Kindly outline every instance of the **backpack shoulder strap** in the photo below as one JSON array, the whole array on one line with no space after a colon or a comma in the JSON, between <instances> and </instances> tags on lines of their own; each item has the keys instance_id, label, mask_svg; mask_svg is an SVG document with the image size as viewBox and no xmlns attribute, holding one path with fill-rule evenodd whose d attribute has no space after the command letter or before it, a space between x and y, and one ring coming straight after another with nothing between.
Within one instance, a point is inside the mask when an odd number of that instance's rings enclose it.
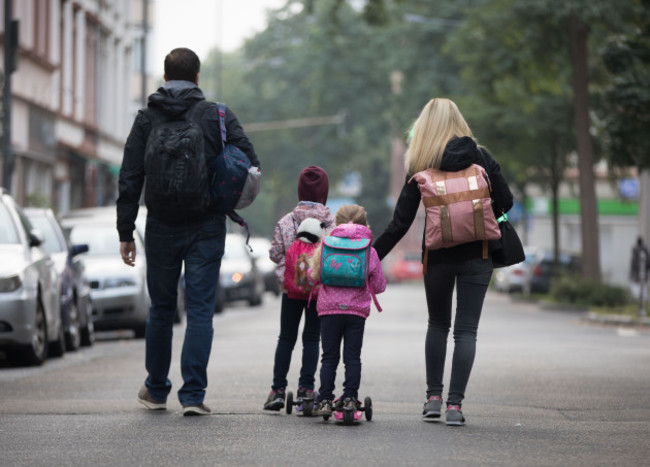
<instances>
[{"instance_id":1,"label":"backpack shoulder strap","mask_svg":"<svg viewBox=\"0 0 650 467\"><path fill-rule=\"evenodd\" d=\"M226 127L225 123L226 115L226 105L220 102L217 103L219 116L220 130L221 134L222 146L225 146L227 138Z\"/></svg>"}]
</instances>

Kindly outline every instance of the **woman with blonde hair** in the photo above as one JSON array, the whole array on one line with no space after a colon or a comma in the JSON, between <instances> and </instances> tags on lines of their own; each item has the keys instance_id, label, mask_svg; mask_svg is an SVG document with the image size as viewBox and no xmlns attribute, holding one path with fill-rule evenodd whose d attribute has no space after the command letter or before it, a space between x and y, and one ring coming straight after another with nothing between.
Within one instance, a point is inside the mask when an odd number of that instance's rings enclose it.
<instances>
[{"instance_id":1,"label":"woman with blonde hair","mask_svg":"<svg viewBox=\"0 0 650 467\"><path fill-rule=\"evenodd\" d=\"M484 300L493 270L491 256L484 260L482 240L427 252L423 238L423 254L429 254L424 277L424 284L429 318L425 344L426 379L427 387L423 416L425 421L435 421L441 417L443 388L443 379L448 337L452 322L452 296L456 286L457 300L453 334L455 341L446 410L446 425L460 426L466 424L461 408L475 356L477 331ZM489 177L493 208L498 217L513 206L513 196L500 171L499 165L484 147L479 147L468 125L454 102L444 98L434 98L425 105L414 125L405 159L407 177L394 210L393 219L374 243L379 259L383 259L407 232L415 218L421 199L417 181L412 178L414 174L429 169L456 172L477 163L485 169Z\"/></svg>"}]
</instances>

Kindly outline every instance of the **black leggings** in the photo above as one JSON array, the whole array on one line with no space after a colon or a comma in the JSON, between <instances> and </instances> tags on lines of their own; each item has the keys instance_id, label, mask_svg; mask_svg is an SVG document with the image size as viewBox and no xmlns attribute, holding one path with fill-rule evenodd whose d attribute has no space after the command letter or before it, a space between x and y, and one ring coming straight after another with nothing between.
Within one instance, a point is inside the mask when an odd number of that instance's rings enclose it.
<instances>
[{"instance_id":1,"label":"black leggings","mask_svg":"<svg viewBox=\"0 0 650 467\"><path fill-rule=\"evenodd\" d=\"M429 316L425 347L426 376L427 384L427 398L436 395L442 396L443 388L443 376L446 356L448 336L451 326L453 290L456 285L457 303L453 334L455 343L453 354L452 367L447 404L452 405L461 405L474 361L476 349L476 336L484 300L493 270L491 259L474 259L450 264L428 264L427 273L424 277L425 289Z\"/></svg>"}]
</instances>

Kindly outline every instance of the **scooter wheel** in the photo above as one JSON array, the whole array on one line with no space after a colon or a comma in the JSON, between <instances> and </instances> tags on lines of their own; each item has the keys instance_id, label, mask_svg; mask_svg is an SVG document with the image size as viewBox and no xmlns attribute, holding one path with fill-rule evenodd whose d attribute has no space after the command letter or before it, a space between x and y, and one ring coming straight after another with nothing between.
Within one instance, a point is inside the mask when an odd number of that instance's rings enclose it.
<instances>
[{"instance_id":1,"label":"scooter wheel","mask_svg":"<svg viewBox=\"0 0 650 467\"><path fill-rule=\"evenodd\" d=\"M352 425L354 422L354 412L345 410L343 413L343 423L346 425Z\"/></svg>"},{"instance_id":2,"label":"scooter wheel","mask_svg":"<svg viewBox=\"0 0 650 467\"><path fill-rule=\"evenodd\" d=\"M287 414L291 414L293 409L294 402L293 401L293 394L290 390L288 393L287 391L286 406L286 412Z\"/></svg>"},{"instance_id":3,"label":"scooter wheel","mask_svg":"<svg viewBox=\"0 0 650 467\"><path fill-rule=\"evenodd\" d=\"M367 421L371 421L372 419L373 412L372 405L372 401L370 397L366 397L364 400L364 407L365 417Z\"/></svg>"},{"instance_id":4,"label":"scooter wheel","mask_svg":"<svg viewBox=\"0 0 650 467\"><path fill-rule=\"evenodd\" d=\"M312 416L314 403L312 400L303 400L303 416L310 417Z\"/></svg>"},{"instance_id":5,"label":"scooter wheel","mask_svg":"<svg viewBox=\"0 0 650 467\"><path fill-rule=\"evenodd\" d=\"M324 421L328 421L330 417L329 415L324 415L322 416Z\"/></svg>"}]
</instances>

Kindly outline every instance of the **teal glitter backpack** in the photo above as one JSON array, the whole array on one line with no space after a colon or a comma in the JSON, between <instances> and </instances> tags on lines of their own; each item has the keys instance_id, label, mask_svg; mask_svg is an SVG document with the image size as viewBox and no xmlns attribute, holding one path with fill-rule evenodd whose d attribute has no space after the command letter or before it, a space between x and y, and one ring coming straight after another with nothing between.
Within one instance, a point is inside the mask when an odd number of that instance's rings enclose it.
<instances>
[{"instance_id":1,"label":"teal glitter backpack","mask_svg":"<svg viewBox=\"0 0 650 467\"><path fill-rule=\"evenodd\" d=\"M332 236L325 236L323 240L320 276L320 280L322 284L342 287L364 287L367 282L369 262L370 239L362 238L347 238Z\"/></svg>"}]
</instances>

